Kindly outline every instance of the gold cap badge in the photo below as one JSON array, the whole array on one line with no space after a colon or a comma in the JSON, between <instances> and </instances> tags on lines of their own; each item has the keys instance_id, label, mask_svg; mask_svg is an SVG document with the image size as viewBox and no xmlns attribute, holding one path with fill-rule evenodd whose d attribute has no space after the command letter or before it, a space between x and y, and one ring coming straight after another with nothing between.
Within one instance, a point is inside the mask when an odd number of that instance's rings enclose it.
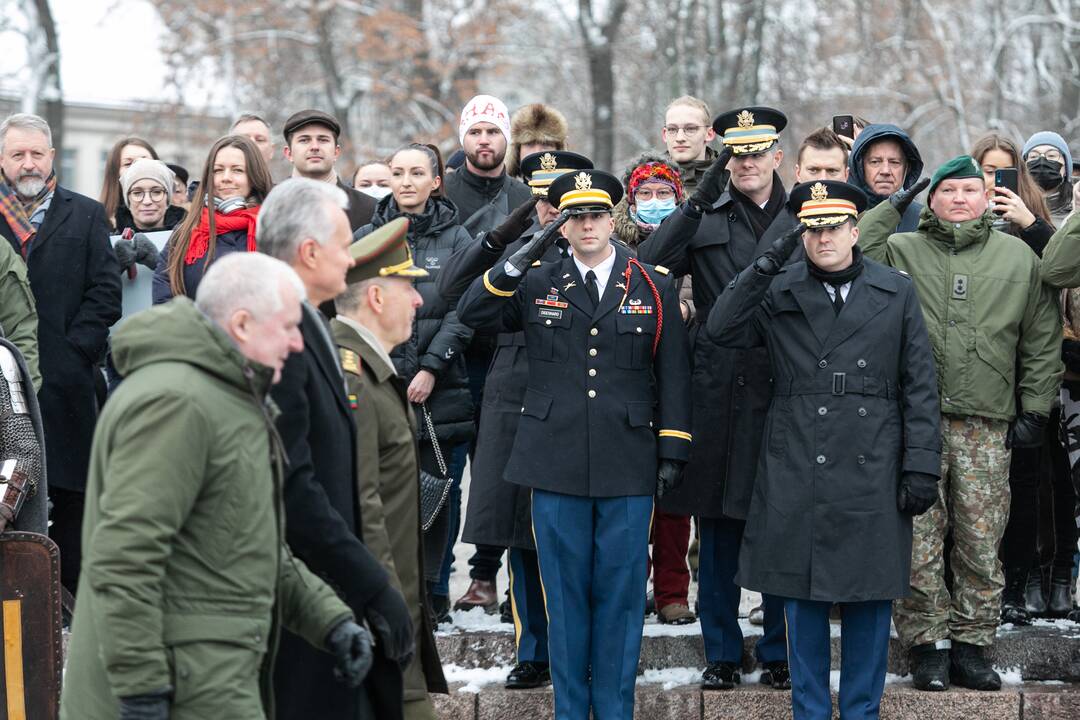
<instances>
[{"instance_id":1,"label":"gold cap badge","mask_svg":"<svg viewBox=\"0 0 1080 720\"><path fill-rule=\"evenodd\" d=\"M822 201L828 199L828 195L827 188L822 183L818 182L810 188L811 196L811 200L816 201Z\"/></svg>"},{"instance_id":2,"label":"gold cap badge","mask_svg":"<svg viewBox=\"0 0 1080 720\"><path fill-rule=\"evenodd\" d=\"M546 153L540 157L540 168L544 171L554 171L557 167L557 159L550 153Z\"/></svg>"},{"instance_id":3,"label":"gold cap badge","mask_svg":"<svg viewBox=\"0 0 1080 720\"><path fill-rule=\"evenodd\" d=\"M575 190L587 190L592 188L592 178L587 172L580 172L575 178Z\"/></svg>"},{"instance_id":4,"label":"gold cap badge","mask_svg":"<svg viewBox=\"0 0 1080 720\"><path fill-rule=\"evenodd\" d=\"M754 116L749 110L743 110L737 116L737 122L739 127L746 128L753 126L755 121Z\"/></svg>"}]
</instances>

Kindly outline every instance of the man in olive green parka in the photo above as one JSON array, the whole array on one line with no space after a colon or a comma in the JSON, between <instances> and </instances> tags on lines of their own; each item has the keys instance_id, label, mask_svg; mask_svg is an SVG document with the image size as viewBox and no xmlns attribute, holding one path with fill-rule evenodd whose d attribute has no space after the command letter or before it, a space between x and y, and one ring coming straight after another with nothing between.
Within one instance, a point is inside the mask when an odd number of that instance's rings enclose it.
<instances>
[{"instance_id":1,"label":"man in olive green parka","mask_svg":"<svg viewBox=\"0 0 1080 720\"><path fill-rule=\"evenodd\" d=\"M252 252L219 259L204 276L194 305L184 297L131 317L113 338L113 361L124 380L104 408L94 436L83 530L84 555L60 714L63 720L191 720L202 719L259 720L273 716L268 680L281 624L334 655L344 680L358 686L371 664L370 638L333 590L290 554L284 542L281 478L282 453L273 424L274 407L266 397L287 356L302 347L298 327L303 286L292 270L279 261Z\"/></svg>"}]
</instances>

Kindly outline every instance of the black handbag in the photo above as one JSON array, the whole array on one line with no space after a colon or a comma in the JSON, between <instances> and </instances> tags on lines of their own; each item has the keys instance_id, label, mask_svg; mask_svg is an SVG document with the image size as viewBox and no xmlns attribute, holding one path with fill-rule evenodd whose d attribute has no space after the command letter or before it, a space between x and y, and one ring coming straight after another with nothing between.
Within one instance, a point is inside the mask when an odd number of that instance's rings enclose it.
<instances>
[{"instance_id":1,"label":"black handbag","mask_svg":"<svg viewBox=\"0 0 1080 720\"><path fill-rule=\"evenodd\" d=\"M421 404L424 421L428 431L441 476L429 472L421 468L419 472L420 492L420 518L423 531L428 532L445 505L451 488L451 480L435 431L434 425L430 414L425 404Z\"/></svg>"}]
</instances>

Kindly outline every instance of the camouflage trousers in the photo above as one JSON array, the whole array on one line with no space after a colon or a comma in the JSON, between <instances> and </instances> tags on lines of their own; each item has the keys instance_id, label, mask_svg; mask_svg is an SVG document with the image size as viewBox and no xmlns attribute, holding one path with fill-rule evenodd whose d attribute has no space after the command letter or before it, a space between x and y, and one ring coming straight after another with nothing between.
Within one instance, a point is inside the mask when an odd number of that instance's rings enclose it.
<instances>
[{"instance_id":1,"label":"camouflage trousers","mask_svg":"<svg viewBox=\"0 0 1080 720\"><path fill-rule=\"evenodd\" d=\"M910 596L894 603L894 620L899 637L906 647L949 639L981 646L991 646L999 622L1001 595L1005 582L997 551L1008 520L1010 501L1008 478L1011 452L1004 447L1008 423L975 416L942 415L942 467L938 502L926 513L914 518ZM950 528L953 544L950 559L952 593L946 586L943 545Z\"/></svg>"}]
</instances>

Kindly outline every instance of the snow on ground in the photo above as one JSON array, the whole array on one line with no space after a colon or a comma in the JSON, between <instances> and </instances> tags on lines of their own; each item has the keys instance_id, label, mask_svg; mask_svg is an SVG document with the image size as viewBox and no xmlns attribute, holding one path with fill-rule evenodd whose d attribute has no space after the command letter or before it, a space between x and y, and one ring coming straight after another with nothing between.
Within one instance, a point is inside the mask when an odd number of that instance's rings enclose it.
<instances>
[{"instance_id":1,"label":"snow on ground","mask_svg":"<svg viewBox=\"0 0 1080 720\"><path fill-rule=\"evenodd\" d=\"M504 683L512 667L508 666L503 666L488 668L464 668L455 664L443 665L444 677L448 683L465 683L463 687L459 688L457 692L479 693L485 686Z\"/></svg>"},{"instance_id":2,"label":"snow on ground","mask_svg":"<svg viewBox=\"0 0 1080 720\"><path fill-rule=\"evenodd\" d=\"M637 683L662 683L663 690L667 691L682 686L699 685L704 668L682 667L654 669L646 669L643 675L638 676Z\"/></svg>"},{"instance_id":3,"label":"snow on ground","mask_svg":"<svg viewBox=\"0 0 1080 720\"><path fill-rule=\"evenodd\" d=\"M1003 685L1021 685L1024 681L1020 669L1012 667L1008 668L994 667L994 670L1000 674Z\"/></svg>"},{"instance_id":4,"label":"snow on ground","mask_svg":"<svg viewBox=\"0 0 1080 720\"><path fill-rule=\"evenodd\" d=\"M514 624L502 623L500 613L488 614L481 608L475 608L467 611L454 610L450 612L452 625L441 624L436 634L445 635L467 632L499 632L514 633Z\"/></svg>"}]
</instances>

